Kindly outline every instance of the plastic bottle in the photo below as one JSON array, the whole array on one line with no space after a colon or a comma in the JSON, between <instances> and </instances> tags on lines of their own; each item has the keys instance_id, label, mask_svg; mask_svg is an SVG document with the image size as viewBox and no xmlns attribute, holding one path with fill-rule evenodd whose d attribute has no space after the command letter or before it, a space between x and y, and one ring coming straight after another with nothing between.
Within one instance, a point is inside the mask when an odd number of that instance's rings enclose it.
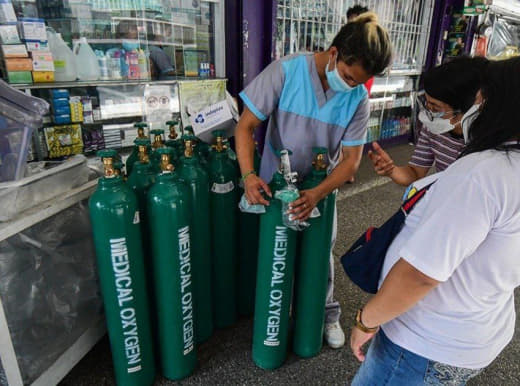
<instances>
[{"instance_id":1,"label":"plastic bottle","mask_svg":"<svg viewBox=\"0 0 520 386\"><path fill-rule=\"evenodd\" d=\"M97 57L96 55L88 43L86 38L83 36L75 46L74 53L78 64L77 73L78 79L82 81L89 81L98 80L100 77L100 70Z\"/></svg>"},{"instance_id":2,"label":"plastic bottle","mask_svg":"<svg viewBox=\"0 0 520 386\"><path fill-rule=\"evenodd\" d=\"M122 79L121 60L121 51L116 48L107 50L106 54L108 61L108 65L109 75L110 79L114 80L118 80Z\"/></svg>"},{"instance_id":3,"label":"plastic bottle","mask_svg":"<svg viewBox=\"0 0 520 386\"><path fill-rule=\"evenodd\" d=\"M150 77L149 68L148 53L141 49L139 49L138 52L138 58L139 74L139 78L142 79L149 79Z\"/></svg>"},{"instance_id":4,"label":"plastic bottle","mask_svg":"<svg viewBox=\"0 0 520 386\"><path fill-rule=\"evenodd\" d=\"M95 53L98 59L98 63L100 70L100 79L103 80L109 80L110 78L109 74L108 61L107 57L104 53L104 52L100 50L96 50Z\"/></svg>"},{"instance_id":5,"label":"plastic bottle","mask_svg":"<svg viewBox=\"0 0 520 386\"><path fill-rule=\"evenodd\" d=\"M133 50L131 51L126 53L126 60L128 64L128 79L132 79L135 80L140 78L140 70L138 60L138 55L137 51Z\"/></svg>"},{"instance_id":6,"label":"plastic bottle","mask_svg":"<svg viewBox=\"0 0 520 386\"><path fill-rule=\"evenodd\" d=\"M48 34L49 46L53 56L55 71L55 81L64 82L75 81L77 78L76 61L75 56L72 51L63 40L60 33L56 33L48 29Z\"/></svg>"}]
</instances>

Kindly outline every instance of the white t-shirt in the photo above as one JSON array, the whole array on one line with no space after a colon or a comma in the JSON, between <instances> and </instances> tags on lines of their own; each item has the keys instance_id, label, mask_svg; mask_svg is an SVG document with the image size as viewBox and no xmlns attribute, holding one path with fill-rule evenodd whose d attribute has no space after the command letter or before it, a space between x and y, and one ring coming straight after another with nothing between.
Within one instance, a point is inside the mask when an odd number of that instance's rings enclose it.
<instances>
[{"instance_id":1,"label":"white t-shirt","mask_svg":"<svg viewBox=\"0 0 520 386\"><path fill-rule=\"evenodd\" d=\"M382 326L385 333L395 344L426 358L454 366L476 369L485 367L491 363L513 337L515 318L513 291L520 283L520 151L511 151L508 156L503 152L489 150L464 157L453 164L446 170L409 215L401 232L395 239L387 252L381 278L380 285L392 267L401 257L427 276L442 282L422 300L406 313Z\"/></svg>"}]
</instances>

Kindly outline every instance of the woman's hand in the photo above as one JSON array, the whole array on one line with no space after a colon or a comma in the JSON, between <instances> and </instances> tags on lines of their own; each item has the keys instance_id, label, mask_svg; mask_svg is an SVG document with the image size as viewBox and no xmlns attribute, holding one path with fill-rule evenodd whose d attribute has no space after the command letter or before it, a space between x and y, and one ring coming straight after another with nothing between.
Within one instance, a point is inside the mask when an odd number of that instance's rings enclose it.
<instances>
[{"instance_id":1,"label":"woman's hand","mask_svg":"<svg viewBox=\"0 0 520 386\"><path fill-rule=\"evenodd\" d=\"M262 196L261 189L270 197L272 197L272 195L268 184L259 177L254 174L251 174L245 178L244 183L244 188L247 201L252 205L256 204L260 204L268 206L269 202Z\"/></svg>"},{"instance_id":2,"label":"woman's hand","mask_svg":"<svg viewBox=\"0 0 520 386\"><path fill-rule=\"evenodd\" d=\"M393 161L389 155L385 152L377 142L373 142L372 145L373 150L368 151L368 155L373 164L375 170L378 175L383 176L390 176L393 171L395 166Z\"/></svg>"},{"instance_id":3,"label":"woman's hand","mask_svg":"<svg viewBox=\"0 0 520 386\"><path fill-rule=\"evenodd\" d=\"M353 327L352 330L350 340L350 346L353 353L356 358L362 363L365 359L365 355L363 351L363 346L368 342L374 337L376 333L366 333L362 331L357 327Z\"/></svg>"},{"instance_id":4,"label":"woman's hand","mask_svg":"<svg viewBox=\"0 0 520 386\"><path fill-rule=\"evenodd\" d=\"M295 216L295 220L296 219L303 221L308 219L312 211L316 206L321 199L321 195L316 188L312 189L300 191L300 198L291 203L289 213Z\"/></svg>"}]
</instances>

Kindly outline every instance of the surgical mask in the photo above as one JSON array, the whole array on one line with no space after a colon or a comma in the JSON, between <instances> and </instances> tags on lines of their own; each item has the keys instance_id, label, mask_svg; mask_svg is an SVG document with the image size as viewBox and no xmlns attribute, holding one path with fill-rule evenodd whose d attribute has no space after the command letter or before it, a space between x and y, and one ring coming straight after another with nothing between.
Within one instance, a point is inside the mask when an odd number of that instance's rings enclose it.
<instances>
[{"instance_id":1,"label":"surgical mask","mask_svg":"<svg viewBox=\"0 0 520 386\"><path fill-rule=\"evenodd\" d=\"M266 212L265 206L260 204L249 204L244 193L242 196L238 206L239 206L240 211L246 213L258 214L262 214Z\"/></svg>"},{"instance_id":2,"label":"surgical mask","mask_svg":"<svg viewBox=\"0 0 520 386\"><path fill-rule=\"evenodd\" d=\"M480 113L479 108L480 108L480 104L476 104L478 105L473 105L463 116L461 120L461 124L463 133L464 140L466 144L470 141L469 135L469 131L471 126Z\"/></svg>"},{"instance_id":3,"label":"surgical mask","mask_svg":"<svg viewBox=\"0 0 520 386\"><path fill-rule=\"evenodd\" d=\"M449 119L435 117L431 121L424 110L421 110L418 117L425 127L433 134L439 135L453 130L458 123L452 124ZM443 115L446 113L442 113Z\"/></svg>"},{"instance_id":4,"label":"surgical mask","mask_svg":"<svg viewBox=\"0 0 520 386\"><path fill-rule=\"evenodd\" d=\"M337 58L336 61L334 70L329 71L330 57L325 70L327 81L331 89L337 92L349 92L353 89L340 75L337 68Z\"/></svg>"}]
</instances>

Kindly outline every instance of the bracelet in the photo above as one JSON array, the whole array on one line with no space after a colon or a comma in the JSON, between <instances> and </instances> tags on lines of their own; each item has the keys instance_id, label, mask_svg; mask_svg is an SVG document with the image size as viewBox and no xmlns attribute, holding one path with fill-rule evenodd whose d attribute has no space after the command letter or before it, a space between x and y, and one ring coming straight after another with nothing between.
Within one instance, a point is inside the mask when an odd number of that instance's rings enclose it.
<instances>
[{"instance_id":1,"label":"bracelet","mask_svg":"<svg viewBox=\"0 0 520 386\"><path fill-rule=\"evenodd\" d=\"M245 181L249 176L255 174L256 176L256 171L254 170L252 170L244 174L241 178L242 181Z\"/></svg>"},{"instance_id":2,"label":"bracelet","mask_svg":"<svg viewBox=\"0 0 520 386\"><path fill-rule=\"evenodd\" d=\"M366 333L375 333L379 330L379 326L373 327L368 327L363 324L362 319L362 313L363 309L362 308L357 311L357 312L355 320L355 325L353 326Z\"/></svg>"}]
</instances>

